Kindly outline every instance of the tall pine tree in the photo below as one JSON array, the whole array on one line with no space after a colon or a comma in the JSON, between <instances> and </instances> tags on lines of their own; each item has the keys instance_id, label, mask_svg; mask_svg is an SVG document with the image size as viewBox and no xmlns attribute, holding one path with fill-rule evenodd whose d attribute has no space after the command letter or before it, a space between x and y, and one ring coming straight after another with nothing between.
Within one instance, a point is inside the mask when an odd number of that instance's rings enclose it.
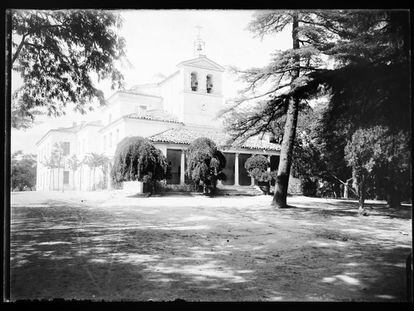
<instances>
[{"instance_id":1,"label":"tall pine tree","mask_svg":"<svg viewBox=\"0 0 414 311\"><path fill-rule=\"evenodd\" d=\"M234 137L245 137L276 130L284 122L284 133L274 203L278 207L286 207L286 193L292 156L292 147L295 135L298 110L306 107L308 100L321 95L329 95L328 107L323 110L321 128L318 133L326 149L325 155L331 153L343 158L342 150L357 129L364 126L387 125L391 134L401 130L408 132L410 127L408 42L409 36L408 13L403 11L287 11L283 12L267 12L258 14L252 23L252 29L262 35L281 31L288 25L292 25L293 48L276 54L271 63L264 68L257 68L241 72L241 76L249 85L244 92L256 91L259 84L273 86L268 91L250 97L244 96L236 101L236 105L247 100L261 100L249 113L231 112L228 122L228 127L233 130ZM390 192L395 191L399 183L389 185ZM330 58L330 66L321 60Z\"/></svg>"}]
</instances>

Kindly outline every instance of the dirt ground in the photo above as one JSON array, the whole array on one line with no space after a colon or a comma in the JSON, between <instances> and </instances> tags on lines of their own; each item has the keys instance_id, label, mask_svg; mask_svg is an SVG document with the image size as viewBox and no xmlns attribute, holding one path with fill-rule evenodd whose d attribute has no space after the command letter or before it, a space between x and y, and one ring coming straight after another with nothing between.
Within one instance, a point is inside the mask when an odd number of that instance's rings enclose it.
<instances>
[{"instance_id":1,"label":"dirt ground","mask_svg":"<svg viewBox=\"0 0 414 311\"><path fill-rule=\"evenodd\" d=\"M270 206L271 196L206 197L200 196L169 196L142 198L127 196L120 191L87 193L74 192L56 193L26 192L11 194L11 299L49 299L54 298L104 300L147 300L160 301L180 299L194 301L406 301L406 259L411 250L412 241L411 222L411 206L404 206L398 210L386 208L384 202L369 201L369 217L357 216L357 202L303 197L289 197L288 202L293 208L278 210Z\"/></svg>"}]
</instances>

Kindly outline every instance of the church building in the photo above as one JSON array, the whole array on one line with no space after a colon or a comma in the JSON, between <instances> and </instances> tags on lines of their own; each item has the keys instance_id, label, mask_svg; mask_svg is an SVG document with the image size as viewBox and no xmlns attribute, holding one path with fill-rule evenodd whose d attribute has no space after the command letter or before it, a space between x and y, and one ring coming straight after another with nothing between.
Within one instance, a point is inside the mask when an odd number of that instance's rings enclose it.
<instances>
[{"instance_id":1,"label":"church building","mask_svg":"<svg viewBox=\"0 0 414 311\"><path fill-rule=\"evenodd\" d=\"M186 166L185 151L193 140L200 137L206 137L212 139L224 154L227 162L224 171L228 179L217 186L230 185L237 187L250 186L255 182L248 175L244 167L245 162L252 154L261 154L268 157L272 170L277 170L279 159L280 145L270 142L269 135L251 138L240 144L226 145L229 135L225 132L219 113L224 108L223 87L223 76L224 68L206 56L204 52L204 42L198 37L195 43L195 58L178 63L176 71L158 83L138 85L128 90L119 90L107 99L106 105L101 108L101 120L79 124L74 123L72 127L51 129L36 143L38 159L37 168L37 190L86 190L110 188L109 169L103 170L90 167L84 163L75 169L66 163L63 168L58 169L45 165L44 159L49 158L55 143L62 143L64 157L69 158L75 155L80 161L91 153L102 154L112 159L118 143L124 138L130 136L139 136L148 138L158 148L162 151L171 167L171 178L167 180L167 184L184 184L186 180L185 172Z\"/></svg>"}]
</instances>

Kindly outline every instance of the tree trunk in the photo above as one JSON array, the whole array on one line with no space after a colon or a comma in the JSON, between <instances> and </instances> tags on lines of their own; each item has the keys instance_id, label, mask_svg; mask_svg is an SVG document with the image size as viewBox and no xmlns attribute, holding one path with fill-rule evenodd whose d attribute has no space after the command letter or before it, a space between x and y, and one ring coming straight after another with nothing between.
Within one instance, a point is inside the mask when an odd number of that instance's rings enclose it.
<instances>
[{"instance_id":1,"label":"tree trunk","mask_svg":"<svg viewBox=\"0 0 414 311\"><path fill-rule=\"evenodd\" d=\"M82 175L83 171L82 166L80 167L79 180L79 191L82 191L81 187L82 183L81 185L82 178Z\"/></svg>"},{"instance_id":2,"label":"tree trunk","mask_svg":"<svg viewBox=\"0 0 414 311\"><path fill-rule=\"evenodd\" d=\"M96 190L95 177L95 166L93 169L93 179L92 183L93 181L92 186L92 190L95 191Z\"/></svg>"},{"instance_id":3,"label":"tree trunk","mask_svg":"<svg viewBox=\"0 0 414 311\"><path fill-rule=\"evenodd\" d=\"M366 215L365 204L364 205L365 197L365 176L362 176L359 185L359 208L358 213L361 215Z\"/></svg>"},{"instance_id":4,"label":"tree trunk","mask_svg":"<svg viewBox=\"0 0 414 311\"><path fill-rule=\"evenodd\" d=\"M102 190L106 189L107 187L107 171L106 166L102 166L101 168L102 172Z\"/></svg>"},{"instance_id":5,"label":"tree trunk","mask_svg":"<svg viewBox=\"0 0 414 311\"><path fill-rule=\"evenodd\" d=\"M59 191L59 185L60 187L59 182L60 167L58 167L57 174L57 191Z\"/></svg>"},{"instance_id":6,"label":"tree trunk","mask_svg":"<svg viewBox=\"0 0 414 311\"><path fill-rule=\"evenodd\" d=\"M62 192L64 192L64 168L63 166L63 170L62 183Z\"/></svg>"},{"instance_id":7,"label":"tree trunk","mask_svg":"<svg viewBox=\"0 0 414 311\"><path fill-rule=\"evenodd\" d=\"M51 191L52 179L52 172L51 174L52 170L53 169L50 169L49 176L49 191Z\"/></svg>"},{"instance_id":8,"label":"tree trunk","mask_svg":"<svg viewBox=\"0 0 414 311\"><path fill-rule=\"evenodd\" d=\"M75 170L73 170L73 186L72 187L74 191L75 189Z\"/></svg>"},{"instance_id":9,"label":"tree trunk","mask_svg":"<svg viewBox=\"0 0 414 311\"><path fill-rule=\"evenodd\" d=\"M353 166L352 171L352 187L356 193L357 195L359 192L359 188L357 176L357 172L355 168Z\"/></svg>"},{"instance_id":10,"label":"tree trunk","mask_svg":"<svg viewBox=\"0 0 414 311\"><path fill-rule=\"evenodd\" d=\"M293 97L289 102L286 121L284 128L284 133L282 143L281 145L280 160L278 168L278 172L275 184L275 190L272 205L281 208L287 207L287 193L289 181L289 178L292 161L293 146L296 134L299 100ZM299 25L298 20L298 13L294 11L292 29L293 49L299 49L298 30ZM299 77L299 67L293 73L292 81ZM297 55L294 59L295 65L300 66L300 59Z\"/></svg>"},{"instance_id":11,"label":"tree trunk","mask_svg":"<svg viewBox=\"0 0 414 311\"><path fill-rule=\"evenodd\" d=\"M55 181L54 172L54 168L52 171L53 175L52 173L52 191L54 191L55 190L54 185L54 179Z\"/></svg>"},{"instance_id":12,"label":"tree trunk","mask_svg":"<svg viewBox=\"0 0 414 311\"><path fill-rule=\"evenodd\" d=\"M90 167L89 168L88 172L89 170L89 191L93 191L92 190L93 185L91 176L92 175L92 171Z\"/></svg>"},{"instance_id":13,"label":"tree trunk","mask_svg":"<svg viewBox=\"0 0 414 311\"><path fill-rule=\"evenodd\" d=\"M387 206L389 207L396 208L401 206L401 192L397 189L396 189L395 185L389 184L388 186L389 190L387 194Z\"/></svg>"},{"instance_id":14,"label":"tree trunk","mask_svg":"<svg viewBox=\"0 0 414 311\"><path fill-rule=\"evenodd\" d=\"M346 199L350 198L349 197L349 190L350 184L349 184L352 179L353 178L348 178L350 179L347 179L344 185L344 193L343 197Z\"/></svg>"}]
</instances>

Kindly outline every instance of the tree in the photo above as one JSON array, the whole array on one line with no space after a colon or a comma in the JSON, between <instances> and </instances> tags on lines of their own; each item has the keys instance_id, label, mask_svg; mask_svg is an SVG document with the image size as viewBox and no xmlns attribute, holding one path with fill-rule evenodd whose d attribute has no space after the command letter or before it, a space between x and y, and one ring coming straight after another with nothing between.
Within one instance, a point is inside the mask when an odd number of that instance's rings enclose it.
<instances>
[{"instance_id":1,"label":"tree","mask_svg":"<svg viewBox=\"0 0 414 311\"><path fill-rule=\"evenodd\" d=\"M26 188L29 188L31 191L36 185L36 165L37 167L36 155L32 154L25 154L20 150L13 153L11 157L11 186L12 190L22 191Z\"/></svg>"},{"instance_id":2,"label":"tree","mask_svg":"<svg viewBox=\"0 0 414 311\"><path fill-rule=\"evenodd\" d=\"M349 197L348 193L353 190L350 186L351 177L351 172L344 158L344 149L346 142L346 137L334 131L326 131L323 127L323 114L326 108L326 102L321 102L313 108L310 107L300 112L298 120L298 136L294 146L294 160L292 166L292 175L301 179L302 193L311 196L324 196L330 193L337 197L342 195L345 199Z\"/></svg>"},{"instance_id":3,"label":"tree","mask_svg":"<svg viewBox=\"0 0 414 311\"><path fill-rule=\"evenodd\" d=\"M55 169L58 169L58 179L57 181L58 185L58 189L56 190L59 190L59 180L60 170L64 165L63 144L64 143L55 143L53 146L51 153L49 157L45 157L42 162L41 160L42 165L49 169L50 169L49 191L50 190L54 190L54 173ZM63 188L62 186L62 190L63 192Z\"/></svg>"},{"instance_id":4,"label":"tree","mask_svg":"<svg viewBox=\"0 0 414 311\"><path fill-rule=\"evenodd\" d=\"M117 146L114 157L114 163L111 170L111 176L112 180L115 184L127 181L139 181L149 185L151 185L152 191L154 191L156 181L165 179L167 168L167 162L165 157L160 150L155 147L148 139L136 136L138 137L125 137Z\"/></svg>"},{"instance_id":5,"label":"tree","mask_svg":"<svg viewBox=\"0 0 414 311\"><path fill-rule=\"evenodd\" d=\"M118 36L115 29L121 27L121 19L118 15L108 11L96 10L57 10L53 11L39 10L11 10L12 30L12 54L11 58L12 70L21 75L24 84L14 92L12 104L12 127L17 128L28 128L36 115L40 113L44 107L48 115L57 116L65 113L64 109L67 103L73 103L76 111L84 113L87 104L97 99L102 105L104 101L104 93L96 88L93 82L94 74L98 80L109 78L112 82L112 88L123 86L123 77L121 73L115 66L116 61L121 59L125 55L124 48L125 44L124 39Z\"/></svg>"},{"instance_id":6,"label":"tree","mask_svg":"<svg viewBox=\"0 0 414 311\"><path fill-rule=\"evenodd\" d=\"M409 69L409 25L407 12L401 11L318 11L298 12L297 37L299 48L278 53L272 62L264 68L249 70L241 75L249 84L247 90L254 89L261 83L267 83L274 87L269 91L249 99L256 99L265 96L270 97L258 103L255 109L246 114L237 116L230 124L236 136L251 135L275 130L282 122L285 127L279 169L279 175L288 168L290 151L287 141L293 138L293 127L296 115L287 113L290 103L294 112L293 99L299 99L299 110L305 108L308 100L324 95L329 95L328 105L321 115L321 124L319 147L327 162L327 171L335 176L335 159L340 159L341 176L336 179L346 185L349 178L345 176L348 170L344 169L344 149L346 144L357 129L363 126L383 125L389 127L391 134L403 130L406 134L410 132ZM266 12L261 14L251 23L260 35L279 31L293 21L293 15L288 12ZM276 205L283 206L284 191L275 192ZM289 83L283 84L283 76L292 79L299 68L299 77ZM322 56L330 57L331 61L331 69L321 62ZM280 189L284 190L282 181Z\"/></svg>"},{"instance_id":7,"label":"tree","mask_svg":"<svg viewBox=\"0 0 414 311\"><path fill-rule=\"evenodd\" d=\"M59 192L59 187L60 183L59 181L60 173L60 169L65 167L64 166L65 161L64 152L64 147L63 143L58 142L53 145L53 147L51 155L51 161L53 168L57 168L57 177L58 189L57 189ZM64 187L62 183L62 192L64 191Z\"/></svg>"},{"instance_id":8,"label":"tree","mask_svg":"<svg viewBox=\"0 0 414 311\"><path fill-rule=\"evenodd\" d=\"M268 160L265 156L261 155L254 155L246 160L245 164L245 168L248 173L248 175L258 181L260 186L261 186L262 190L265 194L270 194L270 182L275 176L274 172L266 171L271 166Z\"/></svg>"},{"instance_id":9,"label":"tree","mask_svg":"<svg viewBox=\"0 0 414 311\"><path fill-rule=\"evenodd\" d=\"M110 161L108 157L102 154L98 156L96 160L97 162L97 167L100 168L104 179L105 179L106 172L106 168L108 164ZM102 187L104 187L104 184L102 180Z\"/></svg>"},{"instance_id":10,"label":"tree","mask_svg":"<svg viewBox=\"0 0 414 311\"><path fill-rule=\"evenodd\" d=\"M222 170L224 169L226 162L224 155L219 151L215 143L209 138L202 137L196 139L191 143L186 152L187 158L187 174L196 186L202 186L204 194L214 194L216 189L217 181L225 178Z\"/></svg>"},{"instance_id":11,"label":"tree","mask_svg":"<svg viewBox=\"0 0 414 311\"><path fill-rule=\"evenodd\" d=\"M409 152L407 152L409 138L402 131L396 134L390 133L389 129L383 126L376 126L368 128L356 130L352 136L345 149L345 154L348 165L352 167L356 181L359 195L360 207L360 212L364 212L364 201L366 197L367 186L375 182L375 174L381 174L386 181L386 186L394 188L394 192L388 200L389 205L395 207L400 205L402 189L405 187L404 179L404 175L409 176L409 167L410 163Z\"/></svg>"},{"instance_id":12,"label":"tree","mask_svg":"<svg viewBox=\"0 0 414 311\"><path fill-rule=\"evenodd\" d=\"M67 163L69 167L72 171L73 179L73 190L75 190L75 172L79 169L81 165L81 161L79 160L75 154L73 155L68 160L67 158ZM78 183L81 185L81 182Z\"/></svg>"},{"instance_id":13,"label":"tree","mask_svg":"<svg viewBox=\"0 0 414 311\"><path fill-rule=\"evenodd\" d=\"M410 108L409 23L407 11L375 11L373 12L348 12L342 23L342 28L347 29L341 36L333 50L340 64L336 69L317 72L311 78L307 86L308 92L316 94L321 86L330 93L330 100L328 106L323 115L320 131L330 150L343 146L353 141L358 145L358 138L363 134L359 133L355 139L352 134L363 129L376 128L387 128L382 131L388 138L391 146L402 145L410 146L410 141L407 137L411 136ZM370 173L373 184L365 183L365 187L376 187L372 190L377 194L380 189L385 193L389 205L397 206L402 185L410 185L411 181L408 174L401 174L405 169L404 161L397 161L392 165L387 165L380 171L378 167ZM401 155L406 158L410 156L410 147L400 149ZM385 156L393 154L385 146L379 149ZM358 185L356 178L354 178L354 186ZM387 141L382 135L380 141ZM354 169L353 176L359 175ZM336 163L334 159L330 163Z\"/></svg>"},{"instance_id":14,"label":"tree","mask_svg":"<svg viewBox=\"0 0 414 311\"><path fill-rule=\"evenodd\" d=\"M92 190L96 190L96 185L95 181L96 173L96 168L101 168L103 174L104 167L109 161L108 157L102 154L92 153L91 153L85 156L85 164L86 164L92 169L93 173L93 179L92 177L93 182L92 186Z\"/></svg>"},{"instance_id":15,"label":"tree","mask_svg":"<svg viewBox=\"0 0 414 311\"><path fill-rule=\"evenodd\" d=\"M56 164L55 158L51 155L48 157L44 157L43 161L41 161L42 165L48 169L50 170L49 175L49 190L53 190L54 182L54 169L57 167Z\"/></svg>"},{"instance_id":16,"label":"tree","mask_svg":"<svg viewBox=\"0 0 414 311\"><path fill-rule=\"evenodd\" d=\"M253 93L252 97L244 95L235 102L237 107L243 102L261 99L255 107L248 113L241 113L233 112L228 121L227 127L234 132L234 139L242 137L246 138L251 136L268 132L273 132L275 128L283 128L283 137L281 141L281 151L274 196L272 204L278 207L287 207L286 199L294 145L299 110L307 105L303 95L296 90L305 83L309 74L321 69L323 65L321 52L327 49L325 42L330 42L335 35L332 31L331 26L324 19L332 13L300 11L268 11L258 13L250 25L250 29L262 37L267 34L280 32L290 25L292 38L292 49L275 53L271 63L263 68L255 68L245 71L236 70L248 84L247 88L241 94Z\"/></svg>"},{"instance_id":17,"label":"tree","mask_svg":"<svg viewBox=\"0 0 414 311\"><path fill-rule=\"evenodd\" d=\"M109 181L108 178L108 170L110 173L111 165L111 159L108 157L104 156L101 167L102 172L103 176L102 185L103 188L107 188L108 186Z\"/></svg>"}]
</instances>

